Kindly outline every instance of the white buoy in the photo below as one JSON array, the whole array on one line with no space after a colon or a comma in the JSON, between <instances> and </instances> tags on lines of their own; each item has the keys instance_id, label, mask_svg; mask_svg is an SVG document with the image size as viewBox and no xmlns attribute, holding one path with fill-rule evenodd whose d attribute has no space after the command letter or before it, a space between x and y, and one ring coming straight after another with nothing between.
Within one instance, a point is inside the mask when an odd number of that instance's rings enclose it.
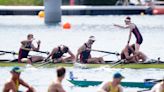
<instances>
[{"instance_id":1,"label":"white buoy","mask_svg":"<svg viewBox=\"0 0 164 92\"><path fill-rule=\"evenodd\" d=\"M62 16L61 6L62 0L44 0L44 4L45 8L44 7L45 15L45 20L44 20L46 24L53 24L61 22L61 14Z\"/></svg>"}]
</instances>

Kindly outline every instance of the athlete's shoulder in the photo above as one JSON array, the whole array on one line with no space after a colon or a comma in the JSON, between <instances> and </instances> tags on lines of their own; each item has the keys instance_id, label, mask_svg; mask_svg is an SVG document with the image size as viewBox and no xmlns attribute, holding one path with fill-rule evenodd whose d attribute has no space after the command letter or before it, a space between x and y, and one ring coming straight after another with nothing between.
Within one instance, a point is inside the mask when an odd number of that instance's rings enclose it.
<instances>
[{"instance_id":1,"label":"athlete's shoulder","mask_svg":"<svg viewBox=\"0 0 164 92\"><path fill-rule=\"evenodd\" d=\"M9 81L8 79L4 85L7 87L13 87L15 83L14 82L14 81L10 79Z\"/></svg>"}]
</instances>

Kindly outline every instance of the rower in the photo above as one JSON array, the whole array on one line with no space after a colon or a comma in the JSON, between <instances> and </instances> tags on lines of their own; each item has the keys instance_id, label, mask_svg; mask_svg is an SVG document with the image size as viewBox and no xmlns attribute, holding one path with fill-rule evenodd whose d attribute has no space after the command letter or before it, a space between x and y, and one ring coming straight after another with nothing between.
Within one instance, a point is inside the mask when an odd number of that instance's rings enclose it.
<instances>
[{"instance_id":1,"label":"rower","mask_svg":"<svg viewBox=\"0 0 164 92\"><path fill-rule=\"evenodd\" d=\"M57 77L56 80L53 81L50 85L47 92L66 92L63 87L62 85L62 81L65 77L65 75L66 69L63 67L59 67L61 68L57 68L56 73L57 73Z\"/></svg>"},{"instance_id":2,"label":"rower","mask_svg":"<svg viewBox=\"0 0 164 92\"><path fill-rule=\"evenodd\" d=\"M135 52L138 52L141 44L142 44L143 39L141 34L139 30L135 24L133 23L131 23L131 18L130 17L126 17L125 21L124 19L126 25L128 26L122 26L115 24L114 25L114 26L119 27L125 29L129 28L130 29L129 38L127 44L128 45L129 45L131 38L131 34L133 33L134 34L136 39L135 48Z\"/></svg>"},{"instance_id":3,"label":"rower","mask_svg":"<svg viewBox=\"0 0 164 92\"><path fill-rule=\"evenodd\" d=\"M146 61L147 57L145 54L140 51L136 53L135 52L135 44L131 44L133 45L127 46L122 50L121 55L121 59L126 59L126 62L124 63L135 63L133 62L138 63L138 61L142 62Z\"/></svg>"},{"instance_id":4,"label":"rower","mask_svg":"<svg viewBox=\"0 0 164 92\"><path fill-rule=\"evenodd\" d=\"M40 47L41 40L40 42L40 39L37 43L38 46L36 48L33 43L32 43L34 39L33 34L28 34L27 36L27 40L25 40L21 41L21 46L19 51L18 60L19 64L21 62L26 62L30 64L33 62L42 61L44 58L41 56L29 56L29 52L32 50L37 51L39 51Z\"/></svg>"},{"instance_id":5,"label":"rower","mask_svg":"<svg viewBox=\"0 0 164 92\"><path fill-rule=\"evenodd\" d=\"M76 55L76 59L74 60L78 61L80 55L80 62L83 63L104 63L104 61L102 57L91 57L91 53L90 55L92 48L92 46L95 41L95 37L94 36L90 36L87 42L82 45L78 50Z\"/></svg>"},{"instance_id":6,"label":"rower","mask_svg":"<svg viewBox=\"0 0 164 92\"><path fill-rule=\"evenodd\" d=\"M164 92L164 77L161 82L158 83L153 86L150 92Z\"/></svg>"},{"instance_id":7,"label":"rower","mask_svg":"<svg viewBox=\"0 0 164 92\"><path fill-rule=\"evenodd\" d=\"M68 47L64 45L60 45L60 46L54 48L51 52L46 59L47 61L51 56L51 60L52 58L54 63L59 63L60 62L65 63L69 61L73 61L75 58L75 56ZM71 56L65 57L64 58L64 54L67 53Z\"/></svg>"},{"instance_id":8,"label":"rower","mask_svg":"<svg viewBox=\"0 0 164 92\"><path fill-rule=\"evenodd\" d=\"M15 92L22 92L22 91L19 91L19 86L21 85L27 88L27 91L23 91L26 92L35 92L35 89L27 83L22 79L20 77L22 71L23 71L20 67L16 66L15 67L14 66L10 72L12 76L11 77L5 84L3 88L3 91L1 92L12 92L10 91Z\"/></svg>"},{"instance_id":9,"label":"rower","mask_svg":"<svg viewBox=\"0 0 164 92\"><path fill-rule=\"evenodd\" d=\"M112 82L108 81L110 82L106 82L102 83L102 84L98 90L98 92L123 92L123 89L121 85L120 86L121 80L125 77L123 76L119 73L115 73L113 76L113 78Z\"/></svg>"}]
</instances>

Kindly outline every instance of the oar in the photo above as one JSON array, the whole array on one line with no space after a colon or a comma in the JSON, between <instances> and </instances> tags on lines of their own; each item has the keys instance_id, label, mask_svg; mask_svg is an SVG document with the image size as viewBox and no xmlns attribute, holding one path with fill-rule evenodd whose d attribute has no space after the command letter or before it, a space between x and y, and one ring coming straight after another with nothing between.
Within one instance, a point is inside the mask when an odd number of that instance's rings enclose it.
<instances>
[{"instance_id":1,"label":"oar","mask_svg":"<svg viewBox=\"0 0 164 92\"><path fill-rule=\"evenodd\" d=\"M2 52L1 51L0 55L4 55L6 53Z\"/></svg>"},{"instance_id":2,"label":"oar","mask_svg":"<svg viewBox=\"0 0 164 92\"><path fill-rule=\"evenodd\" d=\"M164 79L145 79L145 82L152 82L157 83L155 82L160 82Z\"/></svg>"},{"instance_id":3,"label":"oar","mask_svg":"<svg viewBox=\"0 0 164 92\"><path fill-rule=\"evenodd\" d=\"M46 51L43 51L31 50L35 52L43 53L48 55L50 53Z\"/></svg>"},{"instance_id":4,"label":"oar","mask_svg":"<svg viewBox=\"0 0 164 92\"><path fill-rule=\"evenodd\" d=\"M152 89L144 89L146 90L140 90L136 92L141 92L150 91Z\"/></svg>"},{"instance_id":5,"label":"oar","mask_svg":"<svg viewBox=\"0 0 164 92\"><path fill-rule=\"evenodd\" d=\"M110 66L110 68L114 68L112 67L119 65L120 64L125 60L118 60L117 62Z\"/></svg>"},{"instance_id":6,"label":"oar","mask_svg":"<svg viewBox=\"0 0 164 92\"><path fill-rule=\"evenodd\" d=\"M14 54L12 55L18 54L18 53L11 51L6 51L0 50L0 52L5 53Z\"/></svg>"},{"instance_id":7,"label":"oar","mask_svg":"<svg viewBox=\"0 0 164 92\"><path fill-rule=\"evenodd\" d=\"M117 56L120 55L119 53L106 51L101 50L97 50L91 49L91 51L95 51L105 53L117 55Z\"/></svg>"},{"instance_id":8,"label":"oar","mask_svg":"<svg viewBox=\"0 0 164 92\"><path fill-rule=\"evenodd\" d=\"M47 64L52 63L52 60L43 60L45 61L41 64L34 66L36 68L43 66Z\"/></svg>"},{"instance_id":9,"label":"oar","mask_svg":"<svg viewBox=\"0 0 164 92\"><path fill-rule=\"evenodd\" d=\"M49 52L45 51L34 50L27 48L23 48L24 50L37 52L47 54L49 54Z\"/></svg>"}]
</instances>

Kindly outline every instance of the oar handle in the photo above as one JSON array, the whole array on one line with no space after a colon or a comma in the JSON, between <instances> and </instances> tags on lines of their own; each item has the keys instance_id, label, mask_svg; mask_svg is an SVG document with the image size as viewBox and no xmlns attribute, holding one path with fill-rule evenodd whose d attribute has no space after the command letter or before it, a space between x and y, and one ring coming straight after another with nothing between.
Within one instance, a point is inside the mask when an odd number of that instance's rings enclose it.
<instances>
[{"instance_id":1,"label":"oar handle","mask_svg":"<svg viewBox=\"0 0 164 92\"><path fill-rule=\"evenodd\" d=\"M95 51L104 53L113 54L118 55L116 56L121 55L119 53L106 51L98 50L91 49L91 51Z\"/></svg>"},{"instance_id":2,"label":"oar handle","mask_svg":"<svg viewBox=\"0 0 164 92\"><path fill-rule=\"evenodd\" d=\"M110 68L114 68L113 67L118 65L124 62L124 58L123 60L118 60L117 62L110 66Z\"/></svg>"},{"instance_id":3,"label":"oar handle","mask_svg":"<svg viewBox=\"0 0 164 92\"><path fill-rule=\"evenodd\" d=\"M40 51L34 50L34 52L38 52L46 54L49 54L49 52L45 51Z\"/></svg>"},{"instance_id":4,"label":"oar handle","mask_svg":"<svg viewBox=\"0 0 164 92\"><path fill-rule=\"evenodd\" d=\"M34 66L36 68L46 65L53 62L52 60L42 60L45 61L41 64Z\"/></svg>"},{"instance_id":5,"label":"oar handle","mask_svg":"<svg viewBox=\"0 0 164 92\"><path fill-rule=\"evenodd\" d=\"M0 52L12 54L18 54L16 52L10 51L4 51L0 50Z\"/></svg>"},{"instance_id":6,"label":"oar handle","mask_svg":"<svg viewBox=\"0 0 164 92\"><path fill-rule=\"evenodd\" d=\"M162 79L146 79L143 81L148 82L154 82L154 83L162 81Z\"/></svg>"}]
</instances>

